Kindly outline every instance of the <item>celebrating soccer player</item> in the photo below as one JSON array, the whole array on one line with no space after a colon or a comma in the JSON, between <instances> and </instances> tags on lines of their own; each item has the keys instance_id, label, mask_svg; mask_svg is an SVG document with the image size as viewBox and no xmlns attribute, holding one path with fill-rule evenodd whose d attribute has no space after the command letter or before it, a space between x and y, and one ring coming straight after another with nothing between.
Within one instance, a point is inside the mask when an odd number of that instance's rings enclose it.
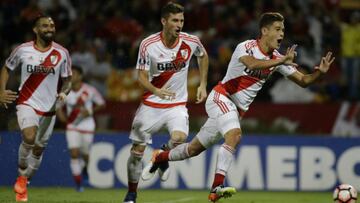
<instances>
[{"instance_id":1,"label":"celebrating soccer player","mask_svg":"<svg viewBox=\"0 0 360 203\"><path fill-rule=\"evenodd\" d=\"M7 104L11 103L17 95L17 113L18 123L22 133L22 141L19 148L18 161L18 171L19 175L14 186L16 197L16 201L28 201L27 188L28 180L32 177L39 167L41 162L44 150L52 133L55 121L55 108L57 100L64 101L70 90L71 84L71 61L68 51L63 47L53 41L55 33L55 24L51 17L41 15L34 21L33 30L36 36L35 40L22 44L14 49L1 70L0 81L0 104L7 108ZM6 90L6 86L9 78L9 72L17 68L21 68L21 82L18 95L10 90ZM61 78L63 83L59 93L58 90L59 78Z\"/></svg>"},{"instance_id":2,"label":"celebrating soccer player","mask_svg":"<svg viewBox=\"0 0 360 203\"><path fill-rule=\"evenodd\" d=\"M142 170L142 162L141 162L146 145L152 143L151 135L162 127L166 126L170 134L170 139L167 145L170 149L185 142L189 130L187 109L185 105L187 101L187 79L189 63L192 55L196 55L199 66L201 82L197 92L197 102L199 103L205 100L207 96L206 87L207 83L208 61L208 57L206 52L198 37L182 32L181 33L184 23L184 9L181 5L170 2L162 8L161 15L162 31L149 36L141 42L138 55L138 59L136 67L138 70L138 81L146 90L142 98L142 102L136 113L132 126L130 137L133 143L127 164L128 172L128 192L123 203L135 203L136 201L138 183ZM162 180L168 179L168 162L160 165L159 173Z\"/></svg>"},{"instance_id":3,"label":"celebrating soccer player","mask_svg":"<svg viewBox=\"0 0 360 203\"><path fill-rule=\"evenodd\" d=\"M240 119L248 109L258 92L271 74L277 71L289 79L302 87L306 87L314 82L329 70L330 66L334 60L330 51L321 60L319 65L314 68L316 70L311 74L303 74L296 69L297 64L293 62L296 54L295 49L295 45L289 48L284 56L277 51L284 37L284 19L282 15L278 13L264 13L261 17L259 22L260 36L258 40L247 40L238 44L229 63L226 75L223 79L211 92L206 102L206 110L208 115L208 119L194 139L189 143L180 144L170 151L164 151L158 150L154 151L152 161L144 169L142 175L143 179L150 179L154 174L159 165L171 161L183 160L197 155L216 143L222 138L225 140L218 151L215 175L211 191L208 197L209 201L215 202L220 199L232 196L236 192L234 187L224 187L224 180L228 170L232 162L235 151L240 142L241 134Z\"/></svg>"}]
</instances>

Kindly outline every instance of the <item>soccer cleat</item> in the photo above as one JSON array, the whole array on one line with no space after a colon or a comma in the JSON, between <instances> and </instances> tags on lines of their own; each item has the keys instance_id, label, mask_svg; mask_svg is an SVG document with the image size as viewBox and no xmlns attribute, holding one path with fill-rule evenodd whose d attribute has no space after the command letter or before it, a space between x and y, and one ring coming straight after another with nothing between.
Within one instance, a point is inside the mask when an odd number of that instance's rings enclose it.
<instances>
[{"instance_id":1,"label":"soccer cleat","mask_svg":"<svg viewBox=\"0 0 360 203\"><path fill-rule=\"evenodd\" d=\"M79 192L84 192L84 187L81 185L77 185L76 187L76 191Z\"/></svg>"},{"instance_id":2,"label":"soccer cleat","mask_svg":"<svg viewBox=\"0 0 360 203\"><path fill-rule=\"evenodd\" d=\"M28 198L27 191L23 192L25 193L19 194L21 193L16 193L16 202L27 202L28 200Z\"/></svg>"},{"instance_id":3,"label":"soccer cleat","mask_svg":"<svg viewBox=\"0 0 360 203\"><path fill-rule=\"evenodd\" d=\"M128 192L126 195L125 199L124 199L123 203L136 203L137 193L135 192Z\"/></svg>"},{"instance_id":4,"label":"soccer cleat","mask_svg":"<svg viewBox=\"0 0 360 203\"><path fill-rule=\"evenodd\" d=\"M150 161L144 168L141 175L142 180L146 181L152 179L160 165L155 163L156 157L164 150L160 150L158 149L153 151L152 157Z\"/></svg>"},{"instance_id":5,"label":"soccer cleat","mask_svg":"<svg viewBox=\"0 0 360 203\"><path fill-rule=\"evenodd\" d=\"M14 191L19 194L23 194L27 192L27 177L23 176L19 176L16 181L15 185L14 186Z\"/></svg>"},{"instance_id":6,"label":"soccer cleat","mask_svg":"<svg viewBox=\"0 0 360 203\"><path fill-rule=\"evenodd\" d=\"M165 163L160 163L159 166L158 175L159 173L160 179L161 181L165 181L169 178L170 174L169 163L167 162L163 162Z\"/></svg>"},{"instance_id":7,"label":"soccer cleat","mask_svg":"<svg viewBox=\"0 0 360 203\"><path fill-rule=\"evenodd\" d=\"M215 202L221 198L228 198L235 194L236 193L236 189L233 187L225 187L222 185L220 185L212 189L208 197L208 200L211 202Z\"/></svg>"}]
</instances>

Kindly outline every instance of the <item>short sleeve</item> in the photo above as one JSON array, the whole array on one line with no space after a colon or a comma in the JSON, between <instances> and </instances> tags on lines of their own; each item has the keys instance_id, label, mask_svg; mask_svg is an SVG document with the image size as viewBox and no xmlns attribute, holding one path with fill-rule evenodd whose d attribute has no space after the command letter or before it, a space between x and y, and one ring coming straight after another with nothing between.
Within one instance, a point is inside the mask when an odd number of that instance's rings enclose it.
<instances>
[{"instance_id":1,"label":"short sleeve","mask_svg":"<svg viewBox=\"0 0 360 203\"><path fill-rule=\"evenodd\" d=\"M63 60L60 69L61 67L61 77L65 78L71 76L72 74L72 68L71 70L72 65L72 61L70 56L67 50L64 50L65 54L64 60Z\"/></svg>"},{"instance_id":2,"label":"short sleeve","mask_svg":"<svg viewBox=\"0 0 360 203\"><path fill-rule=\"evenodd\" d=\"M244 56L249 56L253 55L252 52L251 48L250 48L251 46L246 45L251 42L248 41L245 41L241 43L237 45L237 46L234 52L234 55L238 57L236 58L240 58Z\"/></svg>"},{"instance_id":3,"label":"short sleeve","mask_svg":"<svg viewBox=\"0 0 360 203\"><path fill-rule=\"evenodd\" d=\"M20 48L15 48L10 55L6 60L5 65L11 70L13 70L20 64L21 56L22 49Z\"/></svg>"},{"instance_id":4,"label":"short sleeve","mask_svg":"<svg viewBox=\"0 0 360 203\"><path fill-rule=\"evenodd\" d=\"M281 65L277 67L276 71L280 72L280 73L286 77L296 72L298 70L294 67L289 65Z\"/></svg>"},{"instance_id":5,"label":"short sleeve","mask_svg":"<svg viewBox=\"0 0 360 203\"><path fill-rule=\"evenodd\" d=\"M193 36L195 41L195 46L194 55L198 57L199 57L203 56L206 52L206 51L200 40L197 36Z\"/></svg>"},{"instance_id":6,"label":"short sleeve","mask_svg":"<svg viewBox=\"0 0 360 203\"><path fill-rule=\"evenodd\" d=\"M104 99L101 95L97 90L96 88L92 88L93 96L92 101L93 99L93 102L97 105L103 105L105 104L105 100Z\"/></svg>"},{"instance_id":7,"label":"short sleeve","mask_svg":"<svg viewBox=\"0 0 360 203\"><path fill-rule=\"evenodd\" d=\"M150 65L151 63L149 54L148 49L147 43L144 43L144 40L143 40L140 45L139 49L137 62L136 69L141 70L150 70Z\"/></svg>"}]
</instances>

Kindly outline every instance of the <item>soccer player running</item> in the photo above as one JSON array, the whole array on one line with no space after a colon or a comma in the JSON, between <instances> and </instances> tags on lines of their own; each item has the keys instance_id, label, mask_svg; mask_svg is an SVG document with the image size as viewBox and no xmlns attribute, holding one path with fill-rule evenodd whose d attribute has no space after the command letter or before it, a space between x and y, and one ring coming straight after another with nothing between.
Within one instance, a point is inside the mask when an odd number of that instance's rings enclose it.
<instances>
[{"instance_id":1,"label":"soccer player running","mask_svg":"<svg viewBox=\"0 0 360 203\"><path fill-rule=\"evenodd\" d=\"M208 61L208 57L206 52L198 37L182 32L181 33L184 23L184 9L181 5L170 2L161 9L161 22L163 27L162 31L151 35L143 40L140 45L136 69L138 69L138 81L145 89L142 100L134 118L130 135L133 144L127 164L128 176L128 191L123 203L136 203L138 182L142 171L142 159L146 145L152 143L151 135L165 125L170 135L170 139L167 145L170 149L185 142L187 137L189 128L188 123L188 114L186 106L187 98L187 79L189 63L192 55L196 56L200 71L200 85L197 90L197 103L204 101L207 96L206 87L207 83ZM160 167L159 174L162 180L168 179L168 163L166 163Z\"/></svg>"},{"instance_id":2,"label":"soccer player running","mask_svg":"<svg viewBox=\"0 0 360 203\"><path fill-rule=\"evenodd\" d=\"M229 63L226 75L218 85L214 87L206 101L206 110L208 115L208 119L199 132L190 143L184 143L169 151L164 151L158 150L154 151L152 160L144 169L142 173L142 178L146 180L151 178L154 174L153 168L157 168L159 164L165 163L169 161L177 161L196 156L217 142L222 138L225 140L219 149L217 156L217 161L215 175L210 194L208 197L209 201L215 202L221 198L231 197L236 191L234 187L223 187L225 177L233 160L234 153L240 142L242 132L240 126L240 120L249 107L258 92L269 77L273 72L278 71L286 77L302 87L306 87L314 82L329 70L330 66L334 60L330 51L323 57L313 73L304 75L296 69L297 65L293 61L296 54L295 50L296 46L289 48L284 56L277 51L284 37L284 19L282 15L278 13L263 13L259 21L260 34L260 38L256 40L248 40L238 44Z\"/></svg>"},{"instance_id":3,"label":"soccer player running","mask_svg":"<svg viewBox=\"0 0 360 203\"><path fill-rule=\"evenodd\" d=\"M32 177L39 167L42 159L44 149L47 145L52 133L55 121L55 105L57 100L64 101L71 88L71 61L68 51L63 47L53 41L55 33L55 24L51 17L41 15L34 21L33 30L36 36L35 40L22 44L14 49L1 70L0 77L0 98L1 104L7 108L7 104L12 102L16 93L5 89L9 78L9 72L17 68L21 68L21 81L16 105L18 123L22 133L22 141L19 148L18 161L18 175L14 188L16 195L16 201L27 201L27 186L28 180ZM61 79L63 84L58 92L58 85Z\"/></svg>"},{"instance_id":4,"label":"soccer player running","mask_svg":"<svg viewBox=\"0 0 360 203\"><path fill-rule=\"evenodd\" d=\"M69 93L65 102L60 104L59 108L57 110L57 115L60 121L66 123L66 138L71 157L70 162L70 167L76 185L76 189L79 193L83 191L83 182L88 181L88 174L87 169L89 158L89 150L93 140L95 129L95 125L94 114L105 107L105 101L98 91L92 86L83 82L83 69L79 66L73 66L72 69L73 73L72 78L72 87L70 93ZM66 113L63 111L65 106Z\"/></svg>"}]
</instances>

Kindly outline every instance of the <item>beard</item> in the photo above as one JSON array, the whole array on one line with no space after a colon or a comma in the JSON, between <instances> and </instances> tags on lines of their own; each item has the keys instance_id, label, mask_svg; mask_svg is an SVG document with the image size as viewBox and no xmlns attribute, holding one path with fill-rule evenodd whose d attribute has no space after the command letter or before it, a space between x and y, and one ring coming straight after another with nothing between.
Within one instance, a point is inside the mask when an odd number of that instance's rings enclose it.
<instances>
[{"instance_id":1,"label":"beard","mask_svg":"<svg viewBox=\"0 0 360 203\"><path fill-rule=\"evenodd\" d=\"M55 33L53 32L48 32L46 33L40 33L39 36L42 40L48 43L52 42L54 39ZM52 34L49 34L50 33Z\"/></svg>"}]
</instances>

